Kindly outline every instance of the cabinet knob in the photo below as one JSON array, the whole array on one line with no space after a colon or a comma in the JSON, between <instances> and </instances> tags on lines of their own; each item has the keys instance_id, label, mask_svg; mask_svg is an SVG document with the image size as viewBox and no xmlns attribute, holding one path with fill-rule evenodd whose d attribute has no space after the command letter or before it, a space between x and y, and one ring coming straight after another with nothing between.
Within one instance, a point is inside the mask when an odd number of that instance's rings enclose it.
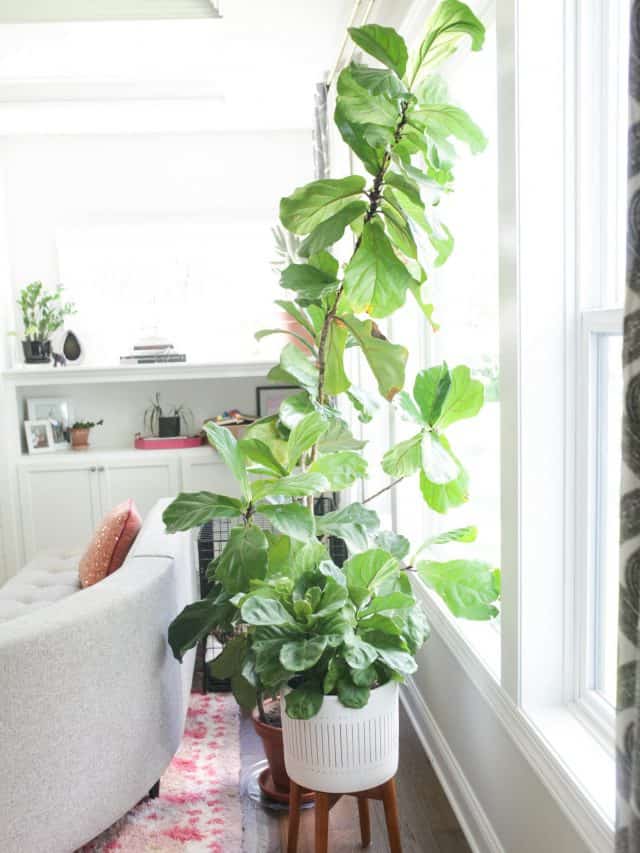
<instances>
[{"instance_id":1,"label":"cabinet knob","mask_svg":"<svg viewBox=\"0 0 640 853\"><path fill-rule=\"evenodd\" d=\"M101 466L103 465L99 466L98 465L97 471L100 472L104 472L105 470L105 466Z\"/></svg>"},{"instance_id":2,"label":"cabinet knob","mask_svg":"<svg viewBox=\"0 0 640 853\"><path fill-rule=\"evenodd\" d=\"M91 472L96 472L97 469L96 466L91 466L87 469Z\"/></svg>"}]
</instances>

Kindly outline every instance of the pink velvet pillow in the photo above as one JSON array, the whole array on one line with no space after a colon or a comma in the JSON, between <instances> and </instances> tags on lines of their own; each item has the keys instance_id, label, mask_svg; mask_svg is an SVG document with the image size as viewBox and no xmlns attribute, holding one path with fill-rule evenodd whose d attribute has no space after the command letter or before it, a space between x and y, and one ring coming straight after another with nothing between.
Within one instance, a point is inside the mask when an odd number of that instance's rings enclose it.
<instances>
[{"instance_id":1,"label":"pink velvet pillow","mask_svg":"<svg viewBox=\"0 0 640 853\"><path fill-rule=\"evenodd\" d=\"M91 586L118 569L124 562L131 546L142 526L142 520L132 500L130 499L118 505L103 518L88 548L79 562L79 575L80 583L83 588Z\"/></svg>"}]
</instances>

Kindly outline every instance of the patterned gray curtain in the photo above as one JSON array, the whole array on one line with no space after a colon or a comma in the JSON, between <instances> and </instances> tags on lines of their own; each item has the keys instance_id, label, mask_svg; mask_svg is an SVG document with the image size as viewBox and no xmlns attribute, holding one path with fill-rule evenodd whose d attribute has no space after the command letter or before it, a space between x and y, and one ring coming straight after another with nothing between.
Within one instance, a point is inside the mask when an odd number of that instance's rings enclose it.
<instances>
[{"instance_id":1,"label":"patterned gray curtain","mask_svg":"<svg viewBox=\"0 0 640 853\"><path fill-rule=\"evenodd\" d=\"M640 597L640 0L633 0L631 16L629 124L629 142L627 268L627 282L624 327L623 360L625 397L624 406L621 517L620 587L619 610L617 716L617 784L616 853L640 853L640 650L639 627Z\"/></svg>"},{"instance_id":2,"label":"patterned gray curtain","mask_svg":"<svg viewBox=\"0 0 640 853\"><path fill-rule=\"evenodd\" d=\"M314 120L312 136L313 144L314 171L316 180L328 178L330 173L327 104L327 87L325 82L316 84L314 99Z\"/></svg>"}]
</instances>

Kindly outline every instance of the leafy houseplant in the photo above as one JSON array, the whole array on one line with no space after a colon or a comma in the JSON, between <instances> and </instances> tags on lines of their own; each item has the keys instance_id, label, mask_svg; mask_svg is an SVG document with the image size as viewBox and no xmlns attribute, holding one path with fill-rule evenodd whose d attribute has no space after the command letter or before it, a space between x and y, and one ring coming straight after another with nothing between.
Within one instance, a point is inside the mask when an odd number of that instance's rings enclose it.
<instances>
[{"instance_id":1,"label":"leafy houseplant","mask_svg":"<svg viewBox=\"0 0 640 853\"><path fill-rule=\"evenodd\" d=\"M53 292L45 292L42 282L36 280L21 290L17 305L21 308L24 338L22 343L24 356L27 363L45 363L50 361L51 355L51 346L50 339L52 334L63 325L65 316L75 313L75 306L71 303L62 303L62 297L63 288L60 284Z\"/></svg>"},{"instance_id":2,"label":"leafy houseplant","mask_svg":"<svg viewBox=\"0 0 640 853\"><path fill-rule=\"evenodd\" d=\"M414 573L443 599L456 617L487 620L498 614L499 572L491 564L463 557L440 562L427 556L432 545L472 542L477 534L474 527L454 529L429 539L410 554L410 542L398 533L381 530L377 514L362 503L347 503L326 515L313 517L313 496L327 491L342 492L367 475L367 461L342 414L341 401L347 399L363 423L370 421L379 402L352 383L345 360L346 349L359 349L375 378L379 393L414 425L414 435L390 448L380 461L391 482L382 491L417 473L421 496L432 511L443 514L468 500L468 476L446 433L452 423L475 416L483 406L484 388L467 366L435 365L416 374L411 393L405 390L407 349L388 340L376 322L390 317L411 297L434 329L433 308L425 293L426 267L444 263L453 249L453 236L437 219L438 202L453 186L454 143L465 143L474 154L486 146L482 133L463 110L447 102L446 82L432 72L468 35L473 50L481 49L485 28L460 0L444 0L433 13L418 52L410 59L403 39L392 29L371 25L349 30L352 40L384 67L370 67L352 61L339 75L334 120L343 138L370 175L313 181L280 201L281 226L294 235L291 261L282 271L281 284L291 295L277 303L306 330L304 350L287 342L269 379L301 388L282 403L278 415L257 420L239 442L215 424L206 425L207 436L237 480L241 498L204 492L179 495L164 513L168 531L186 530L218 517L237 520L224 550L207 570L212 587L206 599L188 606L171 624L168 638L177 659L212 630L242 625L243 630L210 665L216 677L230 677L236 700L247 709L257 704L259 720L266 720L264 697L284 695L284 732L297 719L310 720L330 707L365 714L370 699L416 670L414 658L426 635L426 624L408 577ZM325 542L329 535L343 538L351 555L342 569L332 563ZM266 532L254 522L257 512L271 521L273 532Z\"/></svg>"},{"instance_id":3,"label":"leafy houseplant","mask_svg":"<svg viewBox=\"0 0 640 853\"><path fill-rule=\"evenodd\" d=\"M152 399L150 405L145 412L144 418L145 428L149 429L152 434L162 437L175 437L180 435L181 420L183 420L188 431L193 414L184 404L176 405L171 405L165 413L160 403L160 395L158 391Z\"/></svg>"},{"instance_id":4,"label":"leafy houseplant","mask_svg":"<svg viewBox=\"0 0 640 853\"><path fill-rule=\"evenodd\" d=\"M96 422L90 421L77 421L73 423L70 429L71 441L72 450L86 450L89 446L89 435L91 429L104 423L103 418Z\"/></svg>"}]
</instances>

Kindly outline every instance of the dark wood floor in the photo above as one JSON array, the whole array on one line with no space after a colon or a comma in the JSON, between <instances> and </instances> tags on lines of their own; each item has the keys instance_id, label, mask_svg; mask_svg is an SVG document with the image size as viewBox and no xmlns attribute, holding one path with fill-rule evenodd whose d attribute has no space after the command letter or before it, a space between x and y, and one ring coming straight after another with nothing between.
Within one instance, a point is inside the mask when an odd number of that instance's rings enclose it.
<instances>
[{"instance_id":1,"label":"dark wood floor","mask_svg":"<svg viewBox=\"0 0 640 853\"><path fill-rule=\"evenodd\" d=\"M467 853L471 852L443 790L405 713L401 708L400 727L400 767L396 781L402 830L403 853ZM287 815L270 813L245 798L243 802L244 832L244 853L279 853L286 850L287 826ZM356 799L344 796L330 812L330 853L350 853L361 850ZM372 843L368 850L372 853L387 853L388 847L382 803L371 802ZM248 768L264 756L249 719L242 721L241 742L243 768ZM313 836L313 809L306 809L302 815L298 853L314 853Z\"/></svg>"}]
</instances>

